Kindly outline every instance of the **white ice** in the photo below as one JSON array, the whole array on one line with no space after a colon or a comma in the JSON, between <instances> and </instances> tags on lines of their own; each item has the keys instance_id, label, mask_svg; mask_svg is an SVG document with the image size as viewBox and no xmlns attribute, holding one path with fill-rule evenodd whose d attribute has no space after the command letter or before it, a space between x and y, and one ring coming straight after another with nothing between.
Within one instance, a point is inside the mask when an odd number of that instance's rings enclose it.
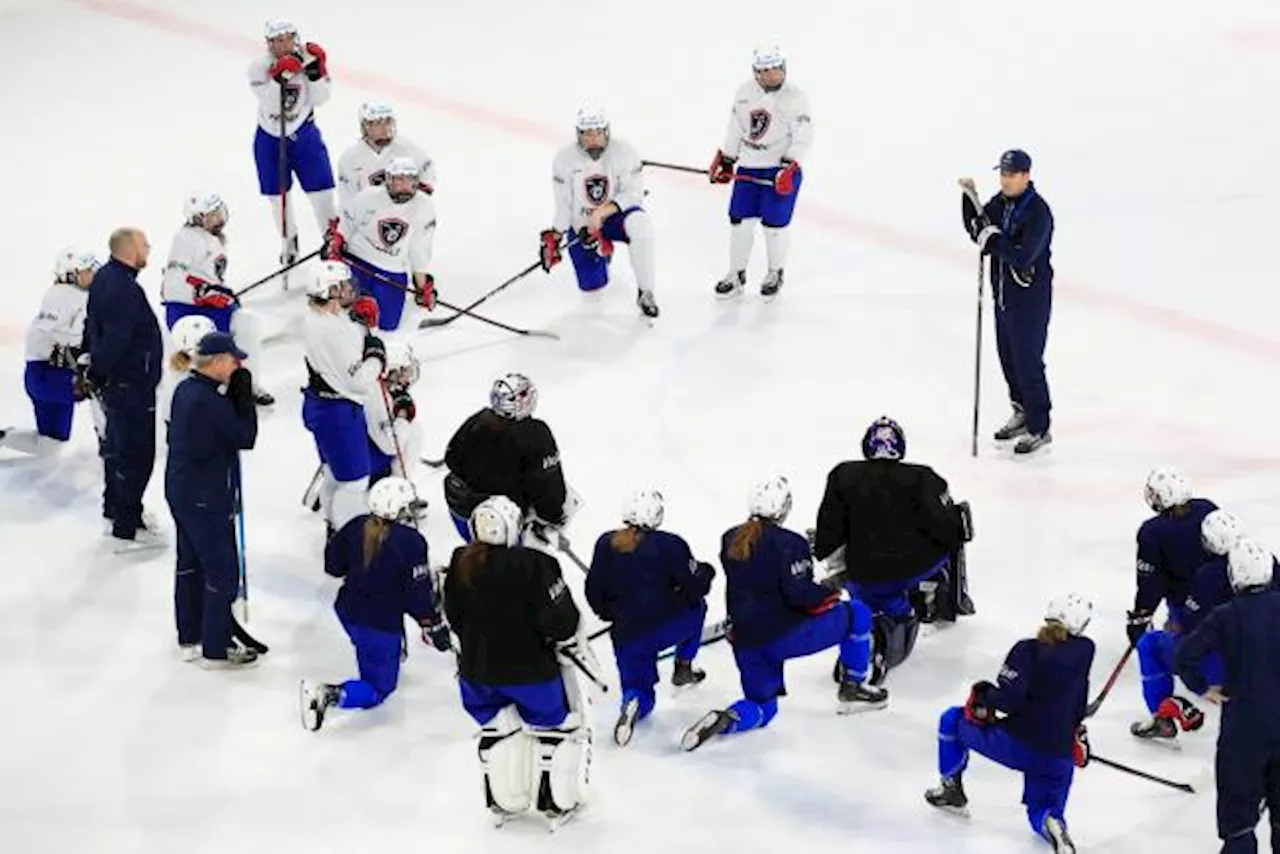
<instances>
[{"instance_id":1,"label":"white ice","mask_svg":"<svg viewBox=\"0 0 1280 854\"><path fill-rule=\"evenodd\" d=\"M266 16L287 15L330 52L335 96L318 114L333 157L357 137L356 106L375 96L398 106L401 129L439 159L436 276L443 299L463 304L530 262L551 211L549 165L582 100L599 100L646 158L707 164L756 40L778 39L813 103L817 142L806 170L786 288L777 303L715 304L710 288L727 266L726 191L697 178L652 172L648 204L658 231L660 322L651 330L638 323L624 248L602 303L584 302L566 269L529 277L483 307L497 320L558 331L561 342L520 339L468 320L412 338L425 362L418 398L425 448L435 456L461 419L484 403L492 375L515 368L533 376L584 508L568 533L584 553L632 486L655 484L668 496L668 525L711 560L721 531L743 517L747 485L776 472L795 484L794 527L810 526L828 467L855 454L864 425L886 412L905 424L911 458L933 464L974 507L978 534L969 556L978 615L920 642L914 658L891 676L888 712L837 718L827 655L789 665L789 695L772 727L682 755L675 745L684 726L740 694L728 648L706 649L707 682L677 699L664 685L657 714L625 752L609 744L613 697L596 708L595 799L587 814L552 838L533 820L491 830L483 805L471 723L460 708L449 659L415 644L398 693L376 712L337 714L319 735L300 729L295 696L299 678L344 679L355 671L350 647L330 609L336 587L321 571L322 524L298 503L316 460L298 414L302 365L296 340L269 348L260 373L281 400L245 460L252 628L274 651L251 673L211 674L176 660L170 554L130 560L107 552L98 525L99 470L88 411L79 411L72 443L53 459L0 455L0 685L0 851L134 852L426 850L445 852L965 851L992 854L1046 850L1025 825L1018 776L976 758L967 781L975 815L966 823L931 811L920 794L935 778L935 720L976 679L993 677L1008 646L1034 631L1049 595L1074 588L1095 600L1096 687L1122 651L1143 475L1157 463L1184 465L1200 492L1237 511L1263 540L1277 542L1275 272L1280 22L1273 2L877 3L500 2L351 4L334 1L12 0L0 4L0 159L6 169L0 238L7 294L0 312L0 410L6 423L29 427L20 341L63 244L104 246L107 232L123 223L145 227L156 250L141 280L158 304L159 269L189 190L208 186L230 202L231 280L244 284L271 269L278 249L252 167L253 102L244 75ZM1032 152L1038 186L1056 210L1056 302L1048 355L1057 442L1045 457L1017 463L982 441L979 458L969 457L976 260L958 225L956 178L971 173L989 193L998 152L1014 145ZM1078 773L1067 815L1082 852L1210 851L1216 846L1211 765L1216 718L1179 755L1133 742L1126 726L1144 712L1132 663L1090 729L1096 752L1197 786L1194 797L1094 766ZM987 307L983 366L983 436L1007 414ZM430 544L441 562L458 543L443 509L438 474L425 473ZM298 296L267 286L247 302L278 327L299 310ZM162 448L147 503L164 516ZM301 217L304 244L317 239L307 214ZM760 241L749 278L764 274ZM711 611L724 610L719 579Z\"/></svg>"}]
</instances>

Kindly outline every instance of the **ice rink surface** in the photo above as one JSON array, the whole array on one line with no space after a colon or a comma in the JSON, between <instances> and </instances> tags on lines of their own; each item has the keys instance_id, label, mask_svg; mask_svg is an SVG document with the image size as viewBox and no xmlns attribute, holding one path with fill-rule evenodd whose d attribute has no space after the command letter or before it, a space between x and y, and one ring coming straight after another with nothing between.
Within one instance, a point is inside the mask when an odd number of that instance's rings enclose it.
<instances>
[{"instance_id":1,"label":"ice rink surface","mask_svg":"<svg viewBox=\"0 0 1280 854\"><path fill-rule=\"evenodd\" d=\"M614 697L596 706L595 801L579 820L550 837L537 819L491 830L483 804L472 724L459 707L450 659L415 643L397 694L375 712L336 714L319 735L299 728L295 687L302 676L339 681L355 669L320 562L323 524L298 503L317 460L298 414L303 367L296 339L269 347L259 373L280 400L244 463L253 631L274 649L255 671L218 675L178 662L173 634L171 553L126 559L105 548L98 521L100 474L88 412L80 410L71 446L51 460L0 454L0 678L0 850L16 852L255 852L431 849L440 852L930 852L1002 854L1048 850L1026 827L1018 776L976 759L966 779L974 816L967 823L929 810L920 793L934 781L936 717L977 679L994 677L1009 645L1034 631L1050 595L1076 589L1095 601L1095 691L1122 650L1144 474L1156 464L1182 464L1199 492L1236 511L1266 544L1278 544L1276 196L1280 180L1280 16L1274 2L872 3L528 3L153 2L36 0L0 3L0 161L7 164L0 236L7 285L0 313L0 421L29 427L20 342L64 244L99 247L119 224L143 226L155 249L142 281L158 306L159 273L188 191L206 186L229 201L230 281L242 285L273 269L278 243L253 173L254 102L245 79L266 16L287 16L330 53L334 96L317 116L334 158L358 136L357 105L377 97L399 108L399 129L438 159L436 278L443 299L463 304L529 263L551 214L549 167L581 101L598 100L644 158L709 163L755 42L776 38L790 55L789 75L812 99L816 139L798 209L786 288L771 306L755 296L764 248L758 240L746 299L719 305L710 292L727 267L726 190L694 177L649 173L663 316L652 330L637 321L625 248L603 302L585 303L566 268L522 282L484 306L496 320L557 331L560 342L514 337L468 320L411 337L425 364L416 392L424 451L436 457L460 420L484 404L493 375L514 369L532 376L584 507L568 532L581 553L609 526L626 491L653 484L667 495L667 525L712 561L721 531L743 518L748 485L775 472L793 480L793 528L811 526L829 466L855 454L865 424L887 412L906 427L910 458L934 465L973 506L978 534L969 558L978 615L921 640L912 659L891 676L888 712L837 718L828 654L789 665L789 694L771 728L680 754L677 736L702 713L740 695L728 647L706 649L707 682L676 698L664 683L657 712L625 752L609 743ZM991 193L999 151L1016 145L1033 153L1037 186L1056 212L1056 292L1048 355L1056 441L1048 455L1016 463L983 440L979 458L969 457L976 258L958 223L955 178L972 174ZM1216 847L1211 764L1216 716L1177 753L1133 742L1126 727L1144 713L1133 663L1090 727L1096 752L1198 786L1194 797L1094 766L1078 773L1067 816L1081 852L1206 852ZM417 477L433 505L426 533L439 562L459 543L444 511L437 472ZM983 436L1007 415L987 306ZM278 328L301 310L300 294L262 287L246 304ZM147 502L165 517L162 450ZM319 239L304 206L303 248ZM723 614L722 578L716 579L711 615Z\"/></svg>"}]
</instances>

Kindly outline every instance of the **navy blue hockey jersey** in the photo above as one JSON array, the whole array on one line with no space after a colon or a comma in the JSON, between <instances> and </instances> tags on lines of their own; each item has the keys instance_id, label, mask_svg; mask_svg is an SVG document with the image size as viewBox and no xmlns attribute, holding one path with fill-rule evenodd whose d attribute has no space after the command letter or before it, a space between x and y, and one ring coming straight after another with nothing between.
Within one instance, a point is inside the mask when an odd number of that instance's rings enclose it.
<instances>
[{"instance_id":1,"label":"navy blue hockey jersey","mask_svg":"<svg viewBox=\"0 0 1280 854\"><path fill-rule=\"evenodd\" d=\"M1024 639L1015 644L1004 662L995 687L987 691L981 700L984 704L1005 714L998 724L1027 747L1049 756L1071 756L1075 730L1084 717L1087 700L1089 674L1096 647L1090 638L1070 635L1064 642L1052 645L1042 643L1035 639Z\"/></svg>"},{"instance_id":2,"label":"navy blue hockey jersey","mask_svg":"<svg viewBox=\"0 0 1280 854\"><path fill-rule=\"evenodd\" d=\"M419 532L402 524L393 524L380 550L366 568L363 553L364 524L371 516L361 515L347 522L329 542L325 551L325 573L345 580L336 600L335 609L343 619L368 628L397 633L403 631L403 617L406 613L420 623L429 618L438 618L428 566L428 544Z\"/></svg>"},{"instance_id":3,"label":"navy blue hockey jersey","mask_svg":"<svg viewBox=\"0 0 1280 854\"><path fill-rule=\"evenodd\" d=\"M709 591L713 573L709 564L700 569L685 540L679 536L665 531L645 531L634 551L627 553L616 551L610 542L614 532L604 533L597 541L585 587L588 603L600 618L613 624L611 634L615 644L624 644L661 625L676 615L700 604Z\"/></svg>"},{"instance_id":4,"label":"navy blue hockey jersey","mask_svg":"<svg viewBox=\"0 0 1280 854\"><path fill-rule=\"evenodd\" d=\"M807 539L796 532L766 523L762 535L749 559L739 562L728 555L738 527L732 528L723 535L720 559L725 571L727 612L732 624L732 643L743 648L758 648L768 644L797 626L832 594L812 580L813 564Z\"/></svg>"},{"instance_id":5,"label":"navy blue hockey jersey","mask_svg":"<svg viewBox=\"0 0 1280 854\"><path fill-rule=\"evenodd\" d=\"M1206 499L1194 498L1186 504L1187 509L1179 516L1168 510L1143 522L1137 533L1137 587L1134 610L1146 613L1153 612L1162 600L1175 607L1180 607L1190 593L1197 569L1215 556L1204 550L1200 537L1201 522L1217 505Z\"/></svg>"}]
</instances>

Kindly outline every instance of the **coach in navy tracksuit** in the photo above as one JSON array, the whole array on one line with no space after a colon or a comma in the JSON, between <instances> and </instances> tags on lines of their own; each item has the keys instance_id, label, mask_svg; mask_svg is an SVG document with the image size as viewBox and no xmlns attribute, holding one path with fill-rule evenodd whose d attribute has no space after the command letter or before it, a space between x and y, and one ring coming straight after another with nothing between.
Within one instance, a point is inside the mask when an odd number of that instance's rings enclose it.
<instances>
[{"instance_id":1,"label":"coach in navy tracksuit","mask_svg":"<svg viewBox=\"0 0 1280 854\"><path fill-rule=\"evenodd\" d=\"M1032 453L1050 442L1050 396L1043 359L1051 311L1053 270L1051 263L1051 244L1054 227L1053 213L1030 179L1031 157L1021 149L1004 152L999 165L1001 190L978 211L969 193L962 195L963 224L984 255L990 255L989 276L995 299L997 349L1015 413L994 437L1001 442L1022 436L1015 447L1016 454ZM972 191L972 181L966 178L961 184Z\"/></svg>"},{"instance_id":2,"label":"coach in navy tracksuit","mask_svg":"<svg viewBox=\"0 0 1280 854\"><path fill-rule=\"evenodd\" d=\"M142 525L142 499L155 464L156 390L161 374L163 347L158 321L136 276L146 265L150 246L141 230L124 228L112 233L109 246L112 259L95 273L87 303L86 332L90 355L89 380L99 390L106 417L104 472L107 481L105 514L112 519L114 537L132 542Z\"/></svg>"},{"instance_id":3,"label":"coach in navy tracksuit","mask_svg":"<svg viewBox=\"0 0 1280 854\"><path fill-rule=\"evenodd\" d=\"M198 345L194 371L175 388L171 412L165 492L177 529L175 609L180 646L190 648L202 642L204 660L224 667L228 661L233 629L231 606L238 590L238 555L234 524L239 480L239 451L253 448L257 433L257 417L250 372L239 364L245 357L229 334L216 332L206 335ZM229 664L240 665L252 663L251 651L237 649Z\"/></svg>"}]
</instances>

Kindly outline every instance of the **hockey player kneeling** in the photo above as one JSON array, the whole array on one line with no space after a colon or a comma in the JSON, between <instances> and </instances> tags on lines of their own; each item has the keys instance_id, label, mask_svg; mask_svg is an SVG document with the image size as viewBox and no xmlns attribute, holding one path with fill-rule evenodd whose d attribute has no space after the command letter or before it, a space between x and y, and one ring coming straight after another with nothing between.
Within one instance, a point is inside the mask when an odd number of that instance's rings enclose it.
<instances>
[{"instance_id":1,"label":"hockey player kneeling","mask_svg":"<svg viewBox=\"0 0 1280 854\"><path fill-rule=\"evenodd\" d=\"M471 544L454 551L445 582L445 609L460 643L459 682L464 709L482 726L479 748L487 804L499 824L535 806L555 828L577 811L585 799L591 755L590 696L579 682L581 666L596 668L587 643L579 636L580 616L554 558L540 551L518 546L522 522L520 509L508 498L498 495L479 504L469 517Z\"/></svg>"},{"instance_id":2,"label":"hockey player kneeling","mask_svg":"<svg viewBox=\"0 0 1280 854\"><path fill-rule=\"evenodd\" d=\"M831 587L847 586L852 595L865 603L874 613L874 653L871 683L881 685L890 669L904 662L914 647L920 622L954 621L958 615L973 613L964 570L963 546L972 536L967 503L953 504L946 481L928 466L903 462L907 443L901 425L885 416L869 425L862 440L863 461L842 461L830 471L814 534L813 555L834 571L825 581ZM837 661L834 679L841 682L842 668Z\"/></svg>"}]
</instances>

